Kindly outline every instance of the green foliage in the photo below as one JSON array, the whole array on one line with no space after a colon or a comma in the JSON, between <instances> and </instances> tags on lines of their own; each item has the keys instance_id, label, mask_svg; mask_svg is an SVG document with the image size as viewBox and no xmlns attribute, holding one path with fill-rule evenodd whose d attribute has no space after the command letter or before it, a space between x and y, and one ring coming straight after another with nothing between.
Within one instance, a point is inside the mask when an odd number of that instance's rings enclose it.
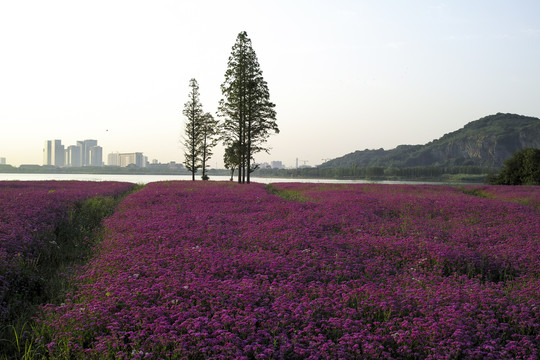
<instances>
[{"instance_id":1,"label":"green foliage","mask_svg":"<svg viewBox=\"0 0 540 360\"><path fill-rule=\"evenodd\" d=\"M261 151L269 151L263 146L271 132L279 133L276 121L276 113L274 109L275 105L271 102L267 84L263 77L257 58L246 32L242 32L238 35L229 58L228 65L225 75L225 80L221 86L223 97L220 101L218 111L219 116L225 119L222 125L222 137L226 148L234 147L238 152L237 164L238 174L239 183L250 182L250 174L256 167L252 166L253 155Z\"/></svg>"},{"instance_id":2,"label":"green foliage","mask_svg":"<svg viewBox=\"0 0 540 360\"><path fill-rule=\"evenodd\" d=\"M293 201L303 203L309 201L313 201L313 199L299 193L299 192L291 190L281 190L277 188L271 184L269 184L265 186L265 187L268 192L289 201Z\"/></svg>"},{"instance_id":3,"label":"green foliage","mask_svg":"<svg viewBox=\"0 0 540 360\"><path fill-rule=\"evenodd\" d=\"M482 189L477 187L460 187L460 190L465 194L478 197L485 198L493 198L493 195L490 194L486 192Z\"/></svg>"},{"instance_id":4,"label":"green foliage","mask_svg":"<svg viewBox=\"0 0 540 360\"><path fill-rule=\"evenodd\" d=\"M235 170L236 170L238 165L240 161L240 154L239 143L236 141L231 144L225 148L224 157L224 167L231 171L231 182L233 179Z\"/></svg>"},{"instance_id":5,"label":"green foliage","mask_svg":"<svg viewBox=\"0 0 540 360\"><path fill-rule=\"evenodd\" d=\"M189 85L191 89L189 96L189 101L184 104L183 114L187 119L185 130L184 145L186 149L184 154L185 158L184 165L192 174L192 180L195 180L195 173L202 167L201 158L201 148L200 144L202 140L202 123L203 113L202 106L199 99L199 87L196 79L191 79Z\"/></svg>"},{"instance_id":6,"label":"green foliage","mask_svg":"<svg viewBox=\"0 0 540 360\"><path fill-rule=\"evenodd\" d=\"M429 167L407 167L403 168L391 167L387 168L377 167L329 168L319 167L292 169L261 169L257 170L256 175L260 177L301 178L345 179L349 180L353 179L375 181L381 181L385 180L396 181L432 181L453 183L457 182L480 183L484 182L486 175L494 171L494 169L478 167L447 167L431 166Z\"/></svg>"},{"instance_id":7,"label":"green foliage","mask_svg":"<svg viewBox=\"0 0 540 360\"><path fill-rule=\"evenodd\" d=\"M218 121L209 113L207 113L202 116L201 123L201 138L202 140L200 144L202 175L202 180L208 180L209 178L206 172L208 166L207 164L213 153L212 149L217 145L218 139Z\"/></svg>"},{"instance_id":8,"label":"green foliage","mask_svg":"<svg viewBox=\"0 0 540 360\"><path fill-rule=\"evenodd\" d=\"M48 303L60 303L71 287L70 279L75 267L85 263L92 254L95 244L101 240L101 233L99 229L104 218L112 214L122 197L108 197L98 196L76 204L70 211L67 220L63 223L53 232L41 235L49 246L39 256L37 260L30 262L18 262L19 271L17 280L21 288L33 290L24 294L9 294L10 318L0 328L0 359L40 359L45 358L45 349L34 340L42 337L47 330L33 320L41 304ZM135 186L132 191L138 191L142 186Z\"/></svg>"},{"instance_id":9,"label":"green foliage","mask_svg":"<svg viewBox=\"0 0 540 360\"><path fill-rule=\"evenodd\" d=\"M0 173L12 173L17 171L17 168L16 168L11 165L0 164Z\"/></svg>"},{"instance_id":10,"label":"green foliage","mask_svg":"<svg viewBox=\"0 0 540 360\"><path fill-rule=\"evenodd\" d=\"M185 151L184 155L185 157L184 165L192 173L192 180L195 180L195 173L202 168L202 180L209 180L206 174L207 164L212 155L212 149L217 145L218 137L218 121L209 113L204 113L199 98L199 87L196 79L191 79L189 85L191 89L189 96L189 100L184 106L183 115L187 118L184 141Z\"/></svg>"},{"instance_id":11,"label":"green foliage","mask_svg":"<svg viewBox=\"0 0 540 360\"><path fill-rule=\"evenodd\" d=\"M496 177L492 178L490 182L493 184L506 185L540 185L540 149L526 148L513 154L504 164L502 171Z\"/></svg>"}]
</instances>

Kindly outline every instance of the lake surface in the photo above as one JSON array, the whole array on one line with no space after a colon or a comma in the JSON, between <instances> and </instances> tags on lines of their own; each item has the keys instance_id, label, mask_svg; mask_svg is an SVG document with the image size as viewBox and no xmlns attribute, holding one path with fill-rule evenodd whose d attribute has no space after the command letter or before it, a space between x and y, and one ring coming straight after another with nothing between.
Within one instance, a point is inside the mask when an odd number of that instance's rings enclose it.
<instances>
[{"instance_id":1,"label":"lake surface","mask_svg":"<svg viewBox=\"0 0 540 360\"><path fill-rule=\"evenodd\" d=\"M130 182L140 184L146 184L151 182L181 180L187 181L191 180L191 175L159 175L135 174L131 175L127 174L54 174L32 173L0 173L0 181L11 181L15 180L26 181L65 180L90 181L113 181ZM280 178L251 177L252 182L265 184L285 182L308 183L341 183L345 184L350 183L369 183L392 184L429 184L442 185L442 183L436 182L390 181L349 180L323 179ZM210 181L230 181L230 176L214 175L210 177ZM196 180L200 181L200 174L196 176Z\"/></svg>"}]
</instances>

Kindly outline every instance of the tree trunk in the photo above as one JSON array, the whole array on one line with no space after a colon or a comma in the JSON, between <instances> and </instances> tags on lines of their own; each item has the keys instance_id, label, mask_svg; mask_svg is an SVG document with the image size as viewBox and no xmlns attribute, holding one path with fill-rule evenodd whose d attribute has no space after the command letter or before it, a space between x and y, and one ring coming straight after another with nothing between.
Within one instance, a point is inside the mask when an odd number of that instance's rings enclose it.
<instances>
[{"instance_id":1,"label":"tree trunk","mask_svg":"<svg viewBox=\"0 0 540 360\"><path fill-rule=\"evenodd\" d=\"M192 181L195 181L196 163L195 148L194 141L193 139L191 156L192 158ZM192 139L196 138L195 137L195 126L193 123L192 128Z\"/></svg>"},{"instance_id":2,"label":"tree trunk","mask_svg":"<svg viewBox=\"0 0 540 360\"><path fill-rule=\"evenodd\" d=\"M246 151L247 163L247 181L248 185L250 183L251 163L251 119L248 119L247 136L247 147ZM248 115L251 116L251 114Z\"/></svg>"},{"instance_id":3,"label":"tree trunk","mask_svg":"<svg viewBox=\"0 0 540 360\"><path fill-rule=\"evenodd\" d=\"M242 156L241 153L239 157L238 170L238 183L241 184L242 174Z\"/></svg>"},{"instance_id":4,"label":"tree trunk","mask_svg":"<svg viewBox=\"0 0 540 360\"><path fill-rule=\"evenodd\" d=\"M206 146L207 142L206 133L204 136L203 144L203 148L202 165L202 180L206 180L206 154L207 150Z\"/></svg>"}]
</instances>

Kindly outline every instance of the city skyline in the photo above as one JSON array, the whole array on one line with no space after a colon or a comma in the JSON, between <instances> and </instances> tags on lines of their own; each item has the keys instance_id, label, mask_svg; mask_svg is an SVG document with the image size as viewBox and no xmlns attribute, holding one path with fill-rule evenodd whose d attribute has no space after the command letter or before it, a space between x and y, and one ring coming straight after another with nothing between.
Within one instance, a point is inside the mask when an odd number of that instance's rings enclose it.
<instances>
[{"instance_id":1,"label":"city skyline","mask_svg":"<svg viewBox=\"0 0 540 360\"><path fill-rule=\"evenodd\" d=\"M102 166L103 166L103 148L97 144L97 140L89 139L81 141L77 141L75 145L71 145L66 148L60 139L56 139L54 140L45 140L43 151L43 165L47 166L66 167Z\"/></svg>"},{"instance_id":2,"label":"city skyline","mask_svg":"<svg viewBox=\"0 0 540 360\"><path fill-rule=\"evenodd\" d=\"M117 151L107 153L107 163L103 159L103 154L105 154L102 147L98 145L98 140L92 139L81 140L76 141L76 145L65 146L60 138L52 140L45 140L43 150L43 162L40 164L20 164L18 166L37 165L61 167L114 166L125 167L132 164L138 167L146 167L150 165L158 165L176 163L174 161L162 163L157 159L150 160L143 152L123 152ZM270 160L272 161L259 163L260 167L278 169L292 168L294 167L284 165L282 161L278 160ZM5 157L0 157L0 165L13 165L8 162ZM209 168L218 168L208 164ZM179 165L184 166L181 161ZM298 161L295 166L298 168Z\"/></svg>"},{"instance_id":3,"label":"city skyline","mask_svg":"<svg viewBox=\"0 0 540 360\"><path fill-rule=\"evenodd\" d=\"M148 160L142 152L128 153L109 153L107 164L103 161L103 148L99 146L97 140L89 139L82 141L77 141L77 145L71 145L66 148L58 138L54 140L46 140L43 152L43 165L62 167L77 167L94 166L98 167L103 166L116 166L125 167L131 164L141 167L146 167Z\"/></svg>"}]
</instances>

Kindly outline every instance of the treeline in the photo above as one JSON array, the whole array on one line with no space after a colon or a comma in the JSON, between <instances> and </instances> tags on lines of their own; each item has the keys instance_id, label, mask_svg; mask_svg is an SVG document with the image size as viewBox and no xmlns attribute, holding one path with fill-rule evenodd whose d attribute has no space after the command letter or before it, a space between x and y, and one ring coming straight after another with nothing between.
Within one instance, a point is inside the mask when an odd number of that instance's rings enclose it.
<instances>
[{"instance_id":1,"label":"treeline","mask_svg":"<svg viewBox=\"0 0 540 360\"><path fill-rule=\"evenodd\" d=\"M487 182L496 185L540 185L540 149L532 148L524 148L514 153L511 158L507 159L503 165L503 168L499 174L488 176Z\"/></svg>"},{"instance_id":2,"label":"treeline","mask_svg":"<svg viewBox=\"0 0 540 360\"><path fill-rule=\"evenodd\" d=\"M304 178L348 179L383 180L447 180L451 177L465 181L469 181L482 182L487 175L496 173L499 169L487 167L467 166L445 167L433 166L400 168L375 167L328 168L318 168L278 169L259 169L253 175L263 177Z\"/></svg>"}]
</instances>

